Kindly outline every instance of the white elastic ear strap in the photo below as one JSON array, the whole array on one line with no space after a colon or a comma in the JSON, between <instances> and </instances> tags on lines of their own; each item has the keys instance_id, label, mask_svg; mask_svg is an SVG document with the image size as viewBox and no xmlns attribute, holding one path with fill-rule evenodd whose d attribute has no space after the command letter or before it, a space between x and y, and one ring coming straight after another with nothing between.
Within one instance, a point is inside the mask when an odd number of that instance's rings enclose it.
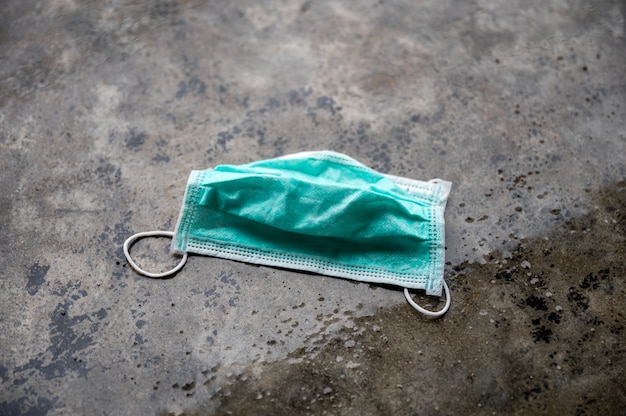
<instances>
[{"instance_id":1,"label":"white elastic ear strap","mask_svg":"<svg viewBox=\"0 0 626 416\"><path fill-rule=\"evenodd\" d=\"M189 254L185 251L179 264L170 270L162 273L152 273L144 270L133 261L129 250L132 244L138 239L146 237L168 237L172 238L174 236L174 232L168 231L150 231L148 232L142 232L134 234L126 240L123 247L125 256L128 262L135 271L148 277L159 278L167 277L172 275L179 271L185 264Z\"/></svg>"},{"instance_id":2,"label":"white elastic ear strap","mask_svg":"<svg viewBox=\"0 0 626 416\"><path fill-rule=\"evenodd\" d=\"M405 297L411 306L423 314L432 317L439 317L446 313L450 306L451 302L450 292L447 283L443 279L443 285L445 293L446 298L446 302L443 308L439 311L434 312L423 308L413 301L409 292L408 288L405 288L404 291Z\"/></svg>"}]
</instances>

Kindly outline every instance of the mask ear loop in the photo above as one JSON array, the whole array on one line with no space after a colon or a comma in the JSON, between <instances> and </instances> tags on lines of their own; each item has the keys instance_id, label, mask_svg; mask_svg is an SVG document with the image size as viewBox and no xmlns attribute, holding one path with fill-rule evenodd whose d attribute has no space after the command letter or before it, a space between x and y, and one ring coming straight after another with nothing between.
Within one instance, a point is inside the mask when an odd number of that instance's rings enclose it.
<instances>
[{"instance_id":1,"label":"mask ear loop","mask_svg":"<svg viewBox=\"0 0 626 416\"><path fill-rule=\"evenodd\" d=\"M135 263L130 254L130 246L137 240L141 238L157 236L168 237L173 238L175 232L167 231L150 231L148 232L140 232L133 235L126 240L123 247L124 253L128 262L135 271L140 274L148 277L157 278L167 277L176 273L185 265L188 257L188 253L184 251L182 259L177 266L170 270L162 273L153 273L145 271Z\"/></svg>"},{"instance_id":2,"label":"mask ear loop","mask_svg":"<svg viewBox=\"0 0 626 416\"><path fill-rule=\"evenodd\" d=\"M418 311L425 315L432 317L439 317L446 313L450 306L451 300L449 288L444 279L443 281L443 285L445 293L446 298L446 302L444 307L439 311L434 312L423 308L413 301L410 295L408 288L405 288L404 291L405 297L411 306Z\"/></svg>"}]
</instances>

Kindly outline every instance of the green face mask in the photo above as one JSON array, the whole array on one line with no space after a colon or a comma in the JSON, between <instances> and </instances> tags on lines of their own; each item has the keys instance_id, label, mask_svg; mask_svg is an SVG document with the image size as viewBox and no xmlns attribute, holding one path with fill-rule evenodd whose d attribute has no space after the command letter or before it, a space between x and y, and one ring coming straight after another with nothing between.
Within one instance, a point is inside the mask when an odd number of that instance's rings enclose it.
<instances>
[{"instance_id":1,"label":"green face mask","mask_svg":"<svg viewBox=\"0 0 626 416\"><path fill-rule=\"evenodd\" d=\"M302 270L355 280L404 287L407 300L420 311L432 316L441 316L450 304L449 291L443 279L444 249L444 211L451 184L440 180L424 182L379 173L344 155L328 151L300 153L244 165L221 165L213 169L191 172L175 232L140 233L128 239L124 247L129 263L140 273L155 277L162 277L178 271L182 266L189 252L258 264ZM173 235L172 251L184 255L183 260L174 270L160 274L146 273L134 263L129 253L129 247L135 239L148 235ZM439 312L426 311L414 303L406 289L424 289L426 294L440 296L444 287L446 291L446 306Z\"/></svg>"}]
</instances>

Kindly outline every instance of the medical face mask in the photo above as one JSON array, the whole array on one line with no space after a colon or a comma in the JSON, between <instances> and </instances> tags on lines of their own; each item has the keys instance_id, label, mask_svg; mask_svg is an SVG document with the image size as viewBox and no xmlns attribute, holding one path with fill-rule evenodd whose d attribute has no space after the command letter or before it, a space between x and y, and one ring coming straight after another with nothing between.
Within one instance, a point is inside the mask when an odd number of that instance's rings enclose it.
<instances>
[{"instance_id":1,"label":"medical face mask","mask_svg":"<svg viewBox=\"0 0 626 416\"><path fill-rule=\"evenodd\" d=\"M300 270L359 281L403 287L408 302L421 312L431 316L439 316L446 312L450 303L449 290L443 278L444 260L444 211L451 184L440 179L425 182L379 173L344 155L329 151L305 152L243 165L221 165L211 169L191 172L175 232L160 231L135 234L124 243L124 251L130 265L139 273L153 277L164 277L181 270L189 252L257 264ZM144 271L131 259L129 248L141 236L172 236L172 252L183 255L183 260L171 271L157 274ZM429 295L441 296L443 288L446 293L446 306L436 313L422 308L411 299L408 289L422 289Z\"/></svg>"}]
</instances>

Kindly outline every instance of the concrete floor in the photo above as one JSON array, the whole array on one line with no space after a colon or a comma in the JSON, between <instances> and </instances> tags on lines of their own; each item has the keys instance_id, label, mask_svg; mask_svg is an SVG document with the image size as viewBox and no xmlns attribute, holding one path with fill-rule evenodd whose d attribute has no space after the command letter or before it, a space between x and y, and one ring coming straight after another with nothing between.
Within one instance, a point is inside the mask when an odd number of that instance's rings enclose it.
<instances>
[{"instance_id":1,"label":"concrete floor","mask_svg":"<svg viewBox=\"0 0 626 416\"><path fill-rule=\"evenodd\" d=\"M626 198L626 2L581 0L263 1L7 0L0 2L0 256L0 415L402 414L529 414L626 415L625 340ZM417 179L444 178L454 183L446 214L446 278L452 290L452 307L442 320L425 319L407 305L400 290L195 255L174 279L145 279L128 268L121 243L133 232L174 228L189 171L227 163L242 163L317 148L343 152L380 171ZM169 256L167 238L138 242L133 253L149 268L166 267L177 261Z\"/></svg>"}]
</instances>

